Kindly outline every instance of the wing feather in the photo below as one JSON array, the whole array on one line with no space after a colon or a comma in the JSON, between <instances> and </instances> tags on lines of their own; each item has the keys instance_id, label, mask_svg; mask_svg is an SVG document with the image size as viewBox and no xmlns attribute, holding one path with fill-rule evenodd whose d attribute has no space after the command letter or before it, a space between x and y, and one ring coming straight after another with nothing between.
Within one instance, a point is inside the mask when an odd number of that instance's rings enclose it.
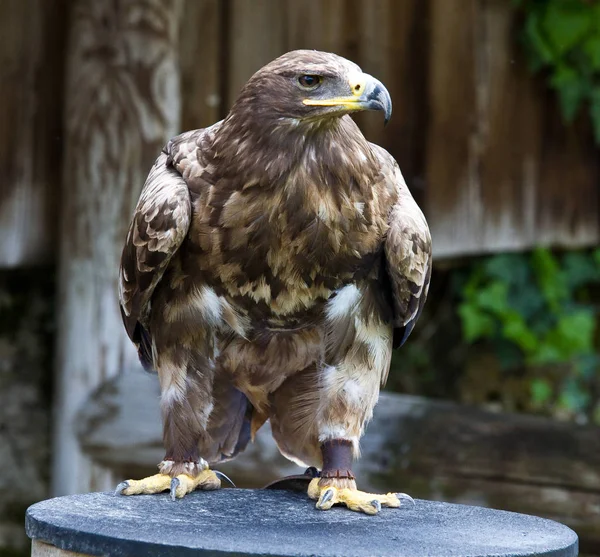
<instances>
[{"instance_id":1,"label":"wing feather","mask_svg":"<svg viewBox=\"0 0 600 557\"><path fill-rule=\"evenodd\" d=\"M148 325L152 297L170 262L181 246L190 229L193 211L190 190L199 195L210 188L210 184L205 178L209 166L204 160L210 140L222 122L218 122L208 128L189 131L170 140L150 171L134 213L122 254L119 279L119 296L123 321L129 337L137 346L142 364L148 368L152 366L152 341Z\"/></svg>"},{"instance_id":2,"label":"wing feather","mask_svg":"<svg viewBox=\"0 0 600 557\"><path fill-rule=\"evenodd\" d=\"M168 156L164 152L156 161L147 179L134 213L122 254L119 278L119 297L123 321L129 337L138 347L142 361L146 366L151 363L150 347L151 343L149 334L145 325L153 292L163 275L170 261L179 248L188 232L191 219L191 205L188 187L179 172L167 163Z\"/></svg>"},{"instance_id":3,"label":"wing feather","mask_svg":"<svg viewBox=\"0 0 600 557\"><path fill-rule=\"evenodd\" d=\"M390 211L388 222L389 227L384 246L385 267L394 311L394 348L401 346L411 333L421 313L427 297L432 269L432 248L430 231L424 215L412 196L405 182L397 163L387 152L380 148L379 153L382 158L389 187L396 190L396 200Z\"/></svg>"}]
</instances>

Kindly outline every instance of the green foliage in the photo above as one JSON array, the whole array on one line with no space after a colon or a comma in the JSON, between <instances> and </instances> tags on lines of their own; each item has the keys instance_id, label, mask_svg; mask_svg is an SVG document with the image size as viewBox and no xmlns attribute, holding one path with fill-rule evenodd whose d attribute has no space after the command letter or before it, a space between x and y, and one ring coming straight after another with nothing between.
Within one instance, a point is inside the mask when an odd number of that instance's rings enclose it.
<instances>
[{"instance_id":1,"label":"green foliage","mask_svg":"<svg viewBox=\"0 0 600 557\"><path fill-rule=\"evenodd\" d=\"M556 90L564 119L568 123L572 122L576 116L581 105L587 104L593 125L596 142L600 145L600 2L596 0L513 0L523 15L522 39L528 55L531 70L535 72L544 71L548 78L549 85Z\"/></svg>"},{"instance_id":2,"label":"green foliage","mask_svg":"<svg viewBox=\"0 0 600 557\"><path fill-rule=\"evenodd\" d=\"M591 288L600 284L600 248L593 252L570 252L558 257L545 249L537 249L530 254L501 254L476 262L464 279L459 282L460 304L458 309L465 341L471 343L486 341L493 346L503 367L508 369L527 366L541 370L531 384L531 395L534 406L542 407L552 401L561 408L577 413L592 412L590 392L600 382L599 359L595 342L600 312L590 302ZM547 370L560 371L558 386L552 385Z\"/></svg>"}]
</instances>

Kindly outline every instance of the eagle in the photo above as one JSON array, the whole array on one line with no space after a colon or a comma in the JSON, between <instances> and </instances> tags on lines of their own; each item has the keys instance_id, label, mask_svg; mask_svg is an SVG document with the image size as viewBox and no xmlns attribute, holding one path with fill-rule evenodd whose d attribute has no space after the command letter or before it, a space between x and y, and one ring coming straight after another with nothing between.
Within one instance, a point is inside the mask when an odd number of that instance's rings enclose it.
<instances>
[{"instance_id":1,"label":"eagle","mask_svg":"<svg viewBox=\"0 0 600 557\"><path fill-rule=\"evenodd\" d=\"M280 453L314 472L306 490L321 511L340 503L353 510L375 515L383 507L399 507L402 499L396 493L372 494L359 491L351 467L359 452L359 442L388 374L393 349L404 344L420 315L427 296L432 267L431 236L424 215L412 197L396 161L386 150L366 140L350 114L367 110L383 111L386 123L392 112L391 97L383 84L350 61L335 54L309 50L296 50L282 55L256 72L247 82L224 119L204 129L189 131L169 140L149 173L131 221L120 264L119 295L123 323L144 367L159 374L165 455L155 476L122 482L116 492L125 495L169 491L174 500L192 491L218 489L222 482L211 466L236 457L268 419Z\"/></svg>"}]
</instances>

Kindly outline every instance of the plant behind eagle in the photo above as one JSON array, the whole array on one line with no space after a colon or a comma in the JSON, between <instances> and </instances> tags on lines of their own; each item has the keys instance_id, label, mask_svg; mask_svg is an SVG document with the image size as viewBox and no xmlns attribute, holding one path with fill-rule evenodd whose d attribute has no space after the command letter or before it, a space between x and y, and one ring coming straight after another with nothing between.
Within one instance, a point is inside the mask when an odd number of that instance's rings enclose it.
<instances>
[{"instance_id":1,"label":"plant behind eagle","mask_svg":"<svg viewBox=\"0 0 600 557\"><path fill-rule=\"evenodd\" d=\"M469 344L488 342L496 354L503 369L507 371L525 367L534 370L534 378L530 384L532 406L540 409L600 421L600 409L595 400L600 383L597 337L599 310L593 300L600 284L600 249L590 252L573 251L556 256L546 249L537 249L529 254L501 254L477 261L468 274L458 281L460 300L458 311L461 320L464 339Z\"/></svg>"}]
</instances>

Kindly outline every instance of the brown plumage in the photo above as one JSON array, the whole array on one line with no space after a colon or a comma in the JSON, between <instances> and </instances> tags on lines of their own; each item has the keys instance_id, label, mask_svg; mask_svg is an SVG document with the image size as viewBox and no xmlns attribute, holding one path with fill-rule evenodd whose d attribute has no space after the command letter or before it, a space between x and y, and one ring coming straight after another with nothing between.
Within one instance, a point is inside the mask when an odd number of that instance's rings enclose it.
<instances>
[{"instance_id":1,"label":"brown plumage","mask_svg":"<svg viewBox=\"0 0 600 557\"><path fill-rule=\"evenodd\" d=\"M171 475L197 473L202 458L212 464L235 456L265 419L271 419L274 436L283 454L297 461L320 467L323 463L322 447L342 439L356 456L359 440L387 376L392 345L401 345L410 333L426 299L431 269L431 241L426 221L411 196L394 159L383 149L367 141L348 113L371 108L391 113L389 96L383 85L348 61L333 54L295 50L275 60L256 73L244 87L226 119L206 129L190 131L169 141L150 173L137 205L121 259L120 296L124 325L146 368L158 370L161 386L166 455L160 470Z\"/></svg>"}]
</instances>

